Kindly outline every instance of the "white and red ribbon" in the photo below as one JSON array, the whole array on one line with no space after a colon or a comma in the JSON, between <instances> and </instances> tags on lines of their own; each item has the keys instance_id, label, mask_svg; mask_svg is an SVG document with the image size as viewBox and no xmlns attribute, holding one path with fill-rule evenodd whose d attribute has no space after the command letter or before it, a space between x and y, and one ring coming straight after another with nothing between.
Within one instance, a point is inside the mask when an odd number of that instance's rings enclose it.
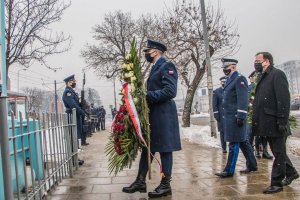
<instances>
[{"instance_id":1,"label":"white and red ribbon","mask_svg":"<svg viewBox=\"0 0 300 200\"><path fill-rule=\"evenodd\" d=\"M123 84L124 95L124 99L126 106L126 108L129 113L130 117L140 141L144 144L146 148L150 150L142 134L140 122L139 117L137 113L136 107L133 101L133 100L132 96L130 92L131 90L130 85L126 82L124 83ZM160 172L162 173L162 168L161 164L157 158L151 153L151 156L155 159L158 164L160 168Z\"/></svg>"}]
</instances>

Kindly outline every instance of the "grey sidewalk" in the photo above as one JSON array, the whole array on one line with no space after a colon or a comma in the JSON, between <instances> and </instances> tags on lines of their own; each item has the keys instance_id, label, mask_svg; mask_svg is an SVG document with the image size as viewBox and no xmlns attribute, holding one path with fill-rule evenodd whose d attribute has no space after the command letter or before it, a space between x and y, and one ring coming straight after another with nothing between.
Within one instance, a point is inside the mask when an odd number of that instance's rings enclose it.
<instances>
[{"instance_id":1,"label":"grey sidewalk","mask_svg":"<svg viewBox=\"0 0 300 200\"><path fill-rule=\"evenodd\" d=\"M221 179L215 176L215 172L222 170L227 158L227 154L222 154L221 149L212 148L193 144L183 141L183 150L174 153L173 179L172 183L173 195L159 199L164 200L182 200L186 199L191 200L228 200L236 200L283 199L295 200L300 198L300 180L296 180L289 186L284 188L283 192L271 195L265 195L260 192L269 184L269 179L272 165L272 161L259 159L258 162L259 171L246 175L239 174L239 171L245 167L245 160L242 154L240 153L234 178ZM138 193L130 194L122 193L122 187L126 186L133 182L136 176L139 156L131 169L127 169L115 176L109 174L107 170L107 159L104 153L104 148L107 141L108 131L94 134L89 140L90 146L84 147L84 151L79 156L85 160L84 166L81 166L72 179L66 179L51 193L53 194L46 199L55 200L143 200L147 199L147 193ZM152 168L153 179L147 182L148 191L153 190L159 183L160 179L157 165L153 161ZM291 160L298 170L300 170L300 162L299 158L291 156Z\"/></svg>"}]
</instances>

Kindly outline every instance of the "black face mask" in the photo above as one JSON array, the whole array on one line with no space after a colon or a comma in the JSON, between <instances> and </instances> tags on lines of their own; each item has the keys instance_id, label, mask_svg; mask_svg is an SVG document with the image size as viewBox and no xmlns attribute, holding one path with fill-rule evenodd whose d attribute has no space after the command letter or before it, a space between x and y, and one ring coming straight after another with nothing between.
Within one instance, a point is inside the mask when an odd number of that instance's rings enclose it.
<instances>
[{"instance_id":1,"label":"black face mask","mask_svg":"<svg viewBox=\"0 0 300 200\"><path fill-rule=\"evenodd\" d=\"M224 67L223 71L226 76L227 76L231 73L231 69L225 69Z\"/></svg>"},{"instance_id":2,"label":"black face mask","mask_svg":"<svg viewBox=\"0 0 300 200\"><path fill-rule=\"evenodd\" d=\"M73 82L71 85L72 88L75 88L76 87L76 83Z\"/></svg>"},{"instance_id":3,"label":"black face mask","mask_svg":"<svg viewBox=\"0 0 300 200\"><path fill-rule=\"evenodd\" d=\"M152 63L154 59L155 58L150 56L152 55L149 53L145 53L145 58L148 62Z\"/></svg>"},{"instance_id":4,"label":"black face mask","mask_svg":"<svg viewBox=\"0 0 300 200\"><path fill-rule=\"evenodd\" d=\"M258 72L262 72L263 70L263 68L262 63L255 63L254 66L256 71Z\"/></svg>"}]
</instances>

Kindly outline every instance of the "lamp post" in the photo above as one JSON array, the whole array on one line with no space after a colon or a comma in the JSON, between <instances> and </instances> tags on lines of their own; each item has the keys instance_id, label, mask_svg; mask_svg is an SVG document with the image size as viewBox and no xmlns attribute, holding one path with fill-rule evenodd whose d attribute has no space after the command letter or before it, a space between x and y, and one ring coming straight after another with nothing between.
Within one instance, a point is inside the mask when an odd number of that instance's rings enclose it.
<instances>
[{"instance_id":1,"label":"lamp post","mask_svg":"<svg viewBox=\"0 0 300 200\"><path fill-rule=\"evenodd\" d=\"M24 70L25 72L26 70L26 68L24 68L19 70L18 69L17 78L18 76L17 83L17 90L19 93L19 75L20 71Z\"/></svg>"}]
</instances>

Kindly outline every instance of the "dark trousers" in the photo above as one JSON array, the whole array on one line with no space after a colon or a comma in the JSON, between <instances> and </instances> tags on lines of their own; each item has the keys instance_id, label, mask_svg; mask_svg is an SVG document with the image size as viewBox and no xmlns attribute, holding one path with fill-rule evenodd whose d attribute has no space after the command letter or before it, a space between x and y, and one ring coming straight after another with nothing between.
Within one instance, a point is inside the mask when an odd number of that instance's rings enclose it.
<instances>
[{"instance_id":1,"label":"dark trousers","mask_svg":"<svg viewBox=\"0 0 300 200\"><path fill-rule=\"evenodd\" d=\"M266 137L268 142L269 142L270 148L275 158L273 162L271 177L271 185L274 186L278 186L282 187L282 185L281 181L286 177L292 176L293 175L297 172L286 153L286 141L287 137L286 136L284 137Z\"/></svg>"},{"instance_id":2,"label":"dark trousers","mask_svg":"<svg viewBox=\"0 0 300 200\"><path fill-rule=\"evenodd\" d=\"M224 131L220 131L220 137L221 145L223 150L226 150L226 142L224 138Z\"/></svg>"},{"instance_id":3,"label":"dark trousers","mask_svg":"<svg viewBox=\"0 0 300 200\"><path fill-rule=\"evenodd\" d=\"M263 148L263 149L267 149L267 142L268 142L266 137L262 136L256 136L255 139L255 149L258 153L259 151L259 145L262 144Z\"/></svg>"},{"instance_id":4,"label":"dark trousers","mask_svg":"<svg viewBox=\"0 0 300 200\"><path fill-rule=\"evenodd\" d=\"M247 168L252 170L257 168L257 163L254 155L253 150L248 140L247 140L243 142L230 142L229 145L229 152L227 162L224 171L228 172L231 176L234 173L237 160L239 152L239 149L241 149L246 159L246 166Z\"/></svg>"},{"instance_id":5,"label":"dark trousers","mask_svg":"<svg viewBox=\"0 0 300 200\"><path fill-rule=\"evenodd\" d=\"M173 157L173 153L171 152L159 152L160 154L161 160L162 170L165 176L171 176L172 174ZM148 153L146 148L143 148L142 151L140 160L139 165L139 169L138 174L144 176L145 178L148 171ZM153 156L155 153L156 152L152 152ZM151 163L153 159L151 156Z\"/></svg>"},{"instance_id":6,"label":"dark trousers","mask_svg":"<svg viewBox=\"0 0 300 200\"><path fill-rule=\"evenodd\" d=\"M101 118L101 130L105 130L105 118Z\"/></svg>"}]
</instances>

